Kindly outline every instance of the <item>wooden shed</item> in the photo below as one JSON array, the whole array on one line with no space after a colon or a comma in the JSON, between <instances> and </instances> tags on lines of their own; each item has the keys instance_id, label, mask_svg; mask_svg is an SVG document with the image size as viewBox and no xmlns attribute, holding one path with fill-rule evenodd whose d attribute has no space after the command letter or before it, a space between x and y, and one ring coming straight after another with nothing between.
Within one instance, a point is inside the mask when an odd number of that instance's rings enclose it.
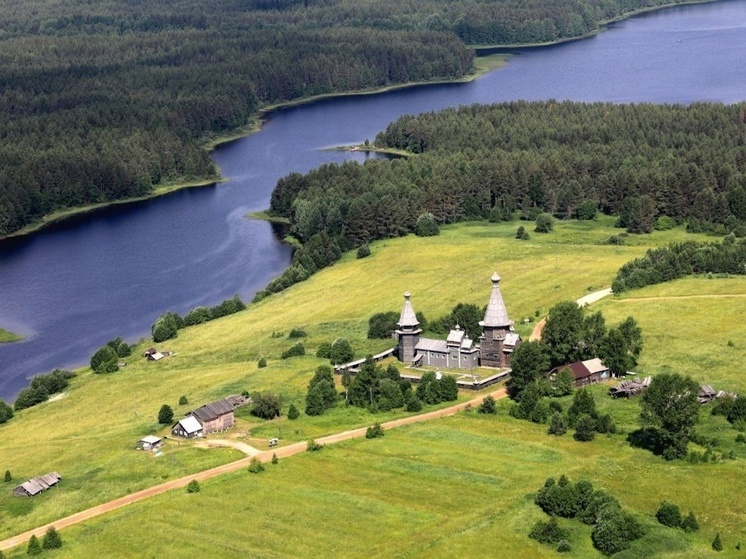
<instances>
[{"instance_id":1,"label":"wooden shed","mask_svg":"<svg viewBox=\"0 0 746 559\"><path fill-rule=\"evenodd\" d=\"M52 472L42 476L38 476L30 479L22 484L16 487L12 493L16 496L25 496L29 497L34 496L42 492L59 483L61 476L56 472Z\"/></svg>"},{"instance_id":2,"label":"wooden shed","mask_svg":"<svg viewBox=\"0 0 746 559\"><path fill-rule=\"evenodd\" d=\"M159 448L163 443L162 439L156 436L151 435L144 437L137 442L136 448L139 450L151 450Z\"/></svg>"}]
</instances>

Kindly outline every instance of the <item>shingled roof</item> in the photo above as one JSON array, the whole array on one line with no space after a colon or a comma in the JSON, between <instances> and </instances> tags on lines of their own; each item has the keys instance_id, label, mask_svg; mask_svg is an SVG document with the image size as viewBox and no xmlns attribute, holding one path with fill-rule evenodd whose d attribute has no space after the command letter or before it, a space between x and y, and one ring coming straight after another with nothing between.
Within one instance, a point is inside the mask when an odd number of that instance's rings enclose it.
<instances>
[{"instance_id":1,"label":"shingled roof","mask_svg":"<svg viewBox=\"0 0 746 559\"><path fill-rule=\"evenodd\" d=\"M400 318L397 324L401 327L415 327L419 325L416 315L410 300L411 294L407 291L404 295L405 301L401 313Z\"/></svg>"},{"instance_id":2,"label":"shingled roof","mask_svg":"<svg viewBox=\"0 0 746 559\"><path fill-rule=\"evenodd\" d=\"M509 327L512 323L509 318L505 304L503 300L499 285L500 277L496 272L491 278L492 284L492 289L491 294L485 315L484 320L479 323L481 327Z\"/></svg>"},{"instance_id":3,"label":"shingled roof","mask_svg":"<svg viewBox=\"0 0 746 559\"><path fill-rule=\"evenodd\" d=\"M205 405L191 412L190 414L198 419L202 423L212 421L221 416L234 411L234 408L227 400L223 399Z\"/></svg>"}]
</instances>

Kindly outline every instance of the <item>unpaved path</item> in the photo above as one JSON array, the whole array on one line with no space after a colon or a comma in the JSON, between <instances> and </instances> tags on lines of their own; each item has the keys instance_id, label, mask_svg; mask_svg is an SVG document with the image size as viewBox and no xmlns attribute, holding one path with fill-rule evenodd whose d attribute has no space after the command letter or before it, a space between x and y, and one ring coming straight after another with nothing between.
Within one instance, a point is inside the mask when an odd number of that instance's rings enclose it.
<instances>
[{"instance_id":1,"label":"unpaved path","mask_svg":"<svg viewBox=\"0 0 746 559\"><path fill-rule=\"evenodd\" d=\"M218 447L230 447L240 451L248 456L254 456L260 454L262 451L244 442L234 440L218 439L207 439L196 442L194 446L203 448Z\"/></svg>"},{"instance_id":2,"label":"unpaved path","mask_svg":"<svg viewBox=\"0 0 746 559\"><path fill-rule=\"evenodd\" d=\"M743 298L746 298L746 294L703 294L699 295L693 294L695 295L665 296L637 297L631 297L620 299L619 302L628 302L630 301L635 302L644 301L667 300L705 299Z\"/></svg>"},{"instance_id":3,"label":"unpaved path","mask_svg":"<svg viewBox=\"0 0 746 559\"><path fill-rule=\"evenodd\" d=\"M34 535L41 538L49 527L53 526L59 530L131 504L172 490L185 487L192 480L203 481L224 474L247 468L255 456L248 456L236 461L163 483L107 502L9 538L0 542L0 550L7 550L25 543ZM431 412L389 421L382 424L384 430L453 415L469 406L478 406L487 395L483 395L469 401ZM286 458L305 451L307 442L300 442L258 453L254 455L263 462L270 462L274 453L279 458ZM363 437L368 427L363 427L315 439L318 444L331 444L350 439ZM504 388L490 393L496 400L508 396Z\"/></svg>"},{"instance_id":4,"label":"unpaved path","mask_svg":"<svg viewBox=\"0 0 746 559\"><path fill-rule=\"evenodd\" d=\"M612 294L611 288L607 288L586 295L576 300L576 304L581 307L591 304L599 300ZM546 323L546 317L536 324L529 338L529 342L540 341L544 327ZM632 299L624 299L628 301Z\"/></svg>"}]
</instances>

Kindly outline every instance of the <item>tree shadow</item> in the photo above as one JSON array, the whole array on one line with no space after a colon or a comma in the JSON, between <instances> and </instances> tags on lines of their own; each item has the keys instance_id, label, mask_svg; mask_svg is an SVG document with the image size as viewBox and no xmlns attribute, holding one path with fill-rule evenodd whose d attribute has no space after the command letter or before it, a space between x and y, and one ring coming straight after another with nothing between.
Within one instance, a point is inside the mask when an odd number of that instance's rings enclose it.
<instances>
[{"instance_id":1,"label":"tree shadow","mask_svg":"<svg viewBox=\"0 0 746 559\"><path fill-rule=\"evenodd\" d=\"M644 449L650 451L656 455L662 455L664 448L658 432L655 429L649 428L647 429L639 429L632 432L627 436L627 441L632 447Z\"/></svg>"}]
</instances>

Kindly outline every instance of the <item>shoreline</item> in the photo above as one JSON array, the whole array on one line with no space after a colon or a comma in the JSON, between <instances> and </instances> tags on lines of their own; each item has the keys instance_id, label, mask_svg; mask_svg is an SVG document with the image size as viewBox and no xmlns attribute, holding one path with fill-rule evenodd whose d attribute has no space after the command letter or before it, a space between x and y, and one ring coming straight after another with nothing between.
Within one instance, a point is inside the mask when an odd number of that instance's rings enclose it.
<instances>
[{"instance_id":1,"label":"shoreline","mask_svg":"<svg viewBox=\"0 0 746 559\"><path fill-rule=\"evenodd\" d=\"M645 13L681 6L712 3L720 0L687 0L683 2L667 4L630 11L611 19L599 22L597 29L582 36L567 38L545 43L502 45L466 45L475 52L473 71L462 78L415 82L410 82L363 90L322 94L265 106L258 110L253 121L224 135L205 139L203 145L210 152L220 146L243 138L260 131L269 114L283 109L296 107L338 97L373 95L406 88L471 82L485 74L501 68L507 64L510 56L509 50L542 48L590 38L606 30L609 25ZM64 209L44 216L37 221L7 235L0 237L0 242L8 239L21 237L41 231L51 225L72 217L81 215L115 205L135 203L169 194L178 190L214 185L229 180L219 175L216 179L191 181L166 185L157 188L148 195ZM385 154L389 152L374 150L367 150ZM342 151L350 146L341 146Z\"/></svg>"},{"instance_id":2,"label":"shoreline","mask_svg":"<svg viewBox=\"0 0 746 559\"><path fill-rule=\"evenodd\" d=\"M23 337L19 335L4 329L0 328L0 344L17 342L23 340Z\"/></svg>"}]
</instances>

